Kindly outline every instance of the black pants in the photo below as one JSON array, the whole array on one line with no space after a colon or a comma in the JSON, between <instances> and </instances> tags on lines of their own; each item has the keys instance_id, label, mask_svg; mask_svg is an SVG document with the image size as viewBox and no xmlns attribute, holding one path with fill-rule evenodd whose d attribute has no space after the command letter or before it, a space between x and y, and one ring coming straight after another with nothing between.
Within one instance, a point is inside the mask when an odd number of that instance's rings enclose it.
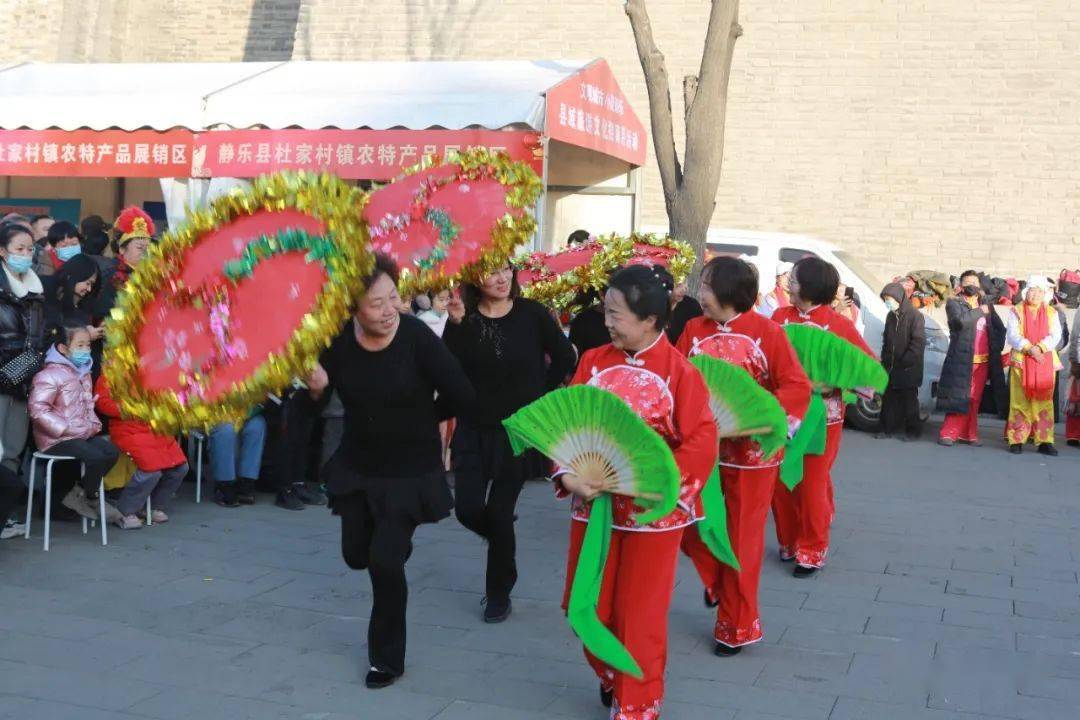
<instances>
[{"instance_id":1,"label":"black pants","mask_svg":"<svg viewBox=\"0 0 1080 720\"><path fill-rule=\"evenodd\" d=\"M903 389L887 388L883 396L881 415L881 421L882 431L887 434L898 434L903 431L910 437L918 437L921 432L921 423L917 388Z\"/></svg>"},{"instance_id":2,"label":"black pants","mask_svg":"<svg viewBox=\"0 0 1080 720\"><path fill-rule=\"evenodd\" d=\"M4 524L25 493L26 487L20 482L17 474L5 466L0 465L0 528Z\"/></svg>"},{"instance_id":3,"label":"black pants","mask_svg":"<svg viewBox=\"0 0 1080 720\"><path fill-rule=\"evenodd\" d=\"M264 412L268 425L267 441L264 447L262 467L260 473L260 485L263 489L276 492L288 489L291 485L304 483L307 478L315 425L319 418L318 406L308 398L305 390L292 393L284 399L282 405L268 404Z\"/></svg>"},{"instance_id":4,"label":"black pants","mask_svg":"<svg viewBox=\"0 0 1080 720\"><path fill-rule=\"evenodd\" d=\"M119 454L118 449L107 439L101 436L97 436L87 440L75 439L61 442L53 446L48 450L49 454L73 456L85 464L85 470L80 483L88 496L92 497L96 496L100 484L104 476L116 464Z\"/></svg>"},{"instance_id":5,"label":"black pants","mask_svg":"<svg viewBox=\"0 0 1080 720\"><path fill-rule=\"evenodd\" d=\"M341 516L342 554L347 566L356 570L367 569L372 583L373 602L368 631L368 652L370 665L382 671L403 675L406 646L406 610L408 594L405 567L412 548L412 536L418 524L405 508L394 508L391 503L373 503L367 492L361 491L334 498L334 511Z\"/></svg>"},{"instance_id":6,"label":"black pants","mask_svg":"<svg viewBox=\"0 0 1080 720\"><path fill-rule=\"evenodd\" d=\"M483 428L459 423L454 435L452 452L455 481L455 512L461 524L487 541L486 595L489 601L503 602L508 599L517 579L514 519L516 503L528 473L524 459L513 456L507 436L502 428Z\"/></svg>"}]
</instances>

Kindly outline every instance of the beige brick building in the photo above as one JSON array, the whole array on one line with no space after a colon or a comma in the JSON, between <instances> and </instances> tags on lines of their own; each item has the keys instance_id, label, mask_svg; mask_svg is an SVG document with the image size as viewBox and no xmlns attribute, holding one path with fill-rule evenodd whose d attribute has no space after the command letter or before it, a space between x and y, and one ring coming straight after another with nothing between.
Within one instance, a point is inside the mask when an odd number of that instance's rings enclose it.
<instances>
[{"instance_id":1,"label":"beige brick building","mask_svg":"<svg viewBox=\"0 0 1080 720\"><path fill-rule=\"evenodd\" d=\"M802 232L835 241L885 272L923 267L953 271L972 264L1005 273L1051 272L1080 262L1080 3L1074 0L743 0L740 10L745 33L738 43L732 82L724 175L713 220L715 226ZM642 117L647 116L644 84L621 1L613 0L35 0L0 0L0 15L7 29L0 61L164 61L302 59L392 59L607 58ZM674 82L696 69L709 5L705 0L650 0L653 25ZM643 175L643 224L665 223L658 178L651 160ZM681 114L680 92L673 93L676 116Z\"/></svg>"}]
</instances>

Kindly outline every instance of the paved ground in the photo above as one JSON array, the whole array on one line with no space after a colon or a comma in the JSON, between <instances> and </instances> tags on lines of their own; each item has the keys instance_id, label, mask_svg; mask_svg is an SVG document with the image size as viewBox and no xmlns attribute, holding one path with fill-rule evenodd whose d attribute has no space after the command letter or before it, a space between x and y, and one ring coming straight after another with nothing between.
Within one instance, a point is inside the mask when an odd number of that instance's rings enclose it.
<instances>
[{"instance_id":1,"label":"paved ground","mask_svg":"<svg viewBox=\"0 0 1080 720\"><path fill-rule=\"evenodd\" d=\"M79 534L75 525L55 525L52 550L43 554L39 536L0 543L0 718L102 720L106 718L214 719L513 720L604 717L593 679L557 606L563 579L567 512L537 483L522 498L520 528L521 579L511 621L499 627L479 623L482 545L452 521L421 530L409 571L412 590L408 675L388 691L367 691L361 684L370 585L365 574L346 572L337 552L337 524L322 510L288 513L268 504L231 511L181 498L170 525L111 535L108 549ZM690 564L682 563L672 614L666 719L969 720L982 716L1046 720L1080 718L1080 451L1062 447L1062 458L1013 457L988 442L988 447L945 449L929 443L905 444L848 432L840 465L834 553L827 571L812 580L798 581L770 557L763 577L765 642L730 660L711 655L711 622Z\"/></svg>"}]
</instances>

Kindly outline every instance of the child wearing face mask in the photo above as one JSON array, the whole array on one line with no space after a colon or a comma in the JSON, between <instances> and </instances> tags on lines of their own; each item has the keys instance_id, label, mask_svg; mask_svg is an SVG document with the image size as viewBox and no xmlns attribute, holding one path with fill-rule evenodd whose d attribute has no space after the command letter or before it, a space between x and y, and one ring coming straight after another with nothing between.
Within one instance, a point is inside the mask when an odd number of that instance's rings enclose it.
<instances>
[{"instance_id":1,"label":"child wearing face mask","mask_svg":"<svg viewBox=\"0 0 1080 720\"><path fill-rule=\"evenodd\" d=\"M55 455L71 456L83 462L85 470L78 486L64 498L63 504L87 518L98 519L96 498L102 479L118 460L118 449L106 438L99 435L102 425L96 414L91 373L92 366L90 334L85 325L66 326L60 337L64 340L53 345L46 355L44 368L33 377L28 404L34 439L38 450Z\"/></svg>"}]
</instances>

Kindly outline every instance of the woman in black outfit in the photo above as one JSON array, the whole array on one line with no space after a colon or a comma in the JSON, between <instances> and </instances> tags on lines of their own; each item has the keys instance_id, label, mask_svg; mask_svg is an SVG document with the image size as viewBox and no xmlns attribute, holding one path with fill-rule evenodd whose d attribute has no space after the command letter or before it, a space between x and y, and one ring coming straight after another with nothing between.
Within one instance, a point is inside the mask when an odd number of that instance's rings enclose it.
<instances>
[{"instance_id":1,"label":"woman in black outfit","mask_svg":"<svg viewBox=\"0 0 1080 720\"><path fill-rule=\"evenodd\" d=\"M517 579L514 525L516 501L526 479L543 473L536 455L514 457L501 421L561 383L575 366L574 349L544 306L520 297L515 274L510 265L486 278L480 286L464 285L461 299L451 302L450 317L443 339L460 362L477 392L477 402L460 414L451 447L455 477L456 514L460 522L488 542L484 622L503 622L511 612L510 593Z\"/></svg>"},{"instance_id":2,"label":"woman in black outfit","mask_svg":"<svg viewBox=\"0 0 1080 720\"><path fill-rule=\"evenodd\" d=\"M439 423L445 415L436 409L436 391L441 404L455 410L473 402L474 392L456 359L421 320L398 313L397 268L387 258L379 258L371 275L365 281L365 293L352 320L324 354L308 382L311 399L324 402L335 389L345 408L345 431L340 446L323 471L334 512L341 517L342 554L350 569L368 569L374 599L368 631L369 671L365 682L370 689L389 686L404 672L407 590L405 565L412 551L412 537L417 525L447 518L453 505L442 462Z\"/></svg>"},{"instance_id":3,"label":"woman in black outfit","mask_svg":"<svg viewBox=\"0 0 1080 720\"><path fill-rule=\"evenodd\" d=\"M43 280L45 299L45 316L50 332L56 332L69 325L86 325L95 346L95 366L99 365L100 343L104 336L103 318L94 317L91 310L100 286L100 268L90 256L77 255L65 263L59 271Z\"/></svg>"}]
</instances>

